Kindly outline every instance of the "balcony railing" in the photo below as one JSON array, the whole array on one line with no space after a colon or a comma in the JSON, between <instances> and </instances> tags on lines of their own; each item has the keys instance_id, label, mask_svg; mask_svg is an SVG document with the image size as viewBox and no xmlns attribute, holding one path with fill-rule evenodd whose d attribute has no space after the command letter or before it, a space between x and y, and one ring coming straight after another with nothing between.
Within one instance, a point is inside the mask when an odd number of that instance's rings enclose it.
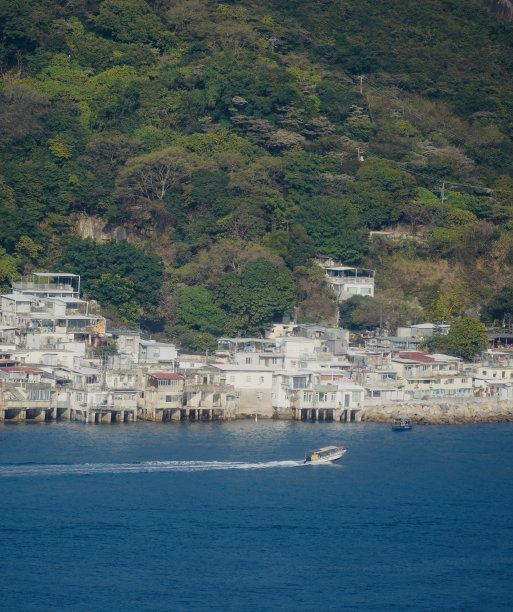
<instances>
[{"instance_id":1,"label":"balcony railing","mask_svg":"<svg viewBox=\"0 0 513 612\"><path fill-rule=\"evenodd\" d=\"M44 283L38 283L26 281L18 281L12 283L13 289L25 290L48 291L59 291L76 292L72 285L68 284Z\"/></svg>"}]
</instances>

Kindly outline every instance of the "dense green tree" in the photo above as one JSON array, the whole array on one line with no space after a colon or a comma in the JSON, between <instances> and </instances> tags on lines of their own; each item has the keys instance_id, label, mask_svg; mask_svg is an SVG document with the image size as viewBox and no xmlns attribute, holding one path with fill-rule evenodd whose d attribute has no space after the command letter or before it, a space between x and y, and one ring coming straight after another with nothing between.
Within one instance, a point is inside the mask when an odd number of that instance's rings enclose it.
<instances>
[{"instance_id":1,"label":"dense green tree","mask_svg":"<svg viewBox=\"0 0 513 612\"><path fill-rule=\"evenodd\" d=\"M47 25L48 16L38 7L41 3L36 0L20 0L16 2L0 2L0 38L2 42L0 54L0 62L5 65L15 65L21 60L20 53L34 51L42 34L41 28ZM42 19L43 23L39 22L38 18Z\"/></svg>"},{"instance_id":2,"label":"dense green tree","mask_svg":"<svg viewBox=\"0 0 513 612\"><path fill-rule=\"evenodd\" d=\"M226 327L227 332L231 334L262 334L269 324L290 313L294 303L294 284L292 275L285 267L279 268L266 259L262 258L247 264L240 274L230 273L223 278L215 291L215 299L217 303L230 317Z\"/></svg>"},{"instance_id":3,"label":"dense green tree","mask_svg":"<svg viewBox=\"0 0 513 612\"><path fill-rule=\"evenodd\" d=\"M202 332L207 332L213 335L220 335L223 331L227 320L225 312L214 304L212 292L200 285L180 288L177 292L179 303L177 311L177 319L178 323L187 329Z\"/></svg>"},{"instance_id":4,"label":"dense green tree","mask_svg":"<svg viewBox=\"0 0 513 612\"><path fill-rule=\"evenodd\" d=\"M308 234L317 252L329 255L349 265L360 262L368 245L368 232L357 231L358 217L356 209L347 198L317 197L301 200L297 218Z\"/></svg>"},{"instance_id":5,"label":"dense green tree","mask_svg":"<svg viewBox=\"0 0 513 612\"><path fill-rule=\"evenodd\" d=\"M348 196L360 214L363 222L371 229L378 229L397 221L408 205L416 195L416 182L412 175L398 168L396 164L387 160L375 158L369 158L356 174L356 180L348 186Z\"/></svg>"},{"instance_id":6,"label":"dense green tree","mask_svg":"<svg viewBox=\"0 0 513 612\"><path fill-rule=\"evenodd\" d=\"M190 179L195 166L196 159L182 148L178 147L169 147L129 159L120 173L118 181L119 196L134 201L142 199L163 201L170 190L177 187L185 180Z\"/></svg>"},{"instance_id":7,"label":"dense green tree","mask_svg":"<svg viewBox=\"0 0 513 612\"><path fill-rule=\"evenodd\" d=\"M510 327L513 319L513 287L506 285L484 305L481 311L481 317L482 321L489 325L500 325Z\"/></svg>"},{"instance_id":8,"label":"dense green tree","mask_svg":"<svg viewBox=\"0 0 513 612\"><path fill-rule=\"evenodd\" d=\"M134 42L144 44L152 44L166 49L174 41L174 37L166 29L159 16L152 12L149 4L142 0L103 0L98 14L95 20L95 25L99 32L106 36L122 42Z\"/></svg>"},{"instance_id":9,"label":"dense green tree","mask_svg":"<svg viewBox=\"0 0 513 612\"><path fill-rule=\"evenodd\" d=\"M441 352L459 357L467 361L471 360L488 346L488 338L484 324L477 319L471 317L467 317L457 320L452 324L448 334L445 336L436 336L428 341L428 347L431 352Z\"/></svg>"},{"instance_id":10,"label":"dense green tree","mask_svg":"<svg viewBox=\"0 0 513 612\"><path fill-rule=\"evenodd\" d=\"M18 268L16 259L10 255L6 253L6 250L0 247L0 291L5 291L7 292L11 285L13 280L18 274Z\"/></svg>"},{"instance_id":11,"label":"dense green tree","mask_svg":"<svg viewBox=\"0 0 513 612\"><path fill-rule=\"evenodd\" d=\"M394 334L398 326L411 324L422 317L422 308L416 298L409 298L400 291L396 290L388 290L377 293L374 297L366 296L354 296L340 305L340 325L352 329L375 329L380 328L390 334Z\"/></svg>"},{"instance_id":12,"label":"dense green tree","mask_svg":"<svg viewBox=\"0 0 513 612\"><path fill-rule=\"evenodd\" d=\"M102 306L106 307L113 306L117 311L124 322L130 324L134 324L138 316L138 310L137 303L134 299L135 293L134 289L135 285L131 279L122 277L118 274L108 272L103 274L98 278L92 279L88 284L89 297L98 300Z\"/></svg>"},{"instance_id":13,"label":"dense green tree","mask_svg":"<svg viewBox=\"0 0 513 612\"><path fill-rule=\"evenodd\" d=\"M125 241L117 242L113 240L105 243L96 243L90 239L84 240L76 238L69 241L58 264L71 272L80 274L85 292L89 292L92 283L97 282L103 274L110 274L130 281L133 285L133 298L140 304L150 303L156 298L156 293L162 284L163 272L163 265L161 259L157 256L149 254ZM117 305L111 299L112 304Z\"/></svg>"},{"instance_id":14,"label":"dense green tree","mask_svg":"<svg viewBox=\"0 0 513 612\"><path fill-rule=\"evenodd\" d=\"M363 296L355 295L340 303L338 307L339 313L339 325L340 327L354 331L365 329L367 323L357 323L353 318L353 313L371 297L367 296ZM374 322L374 327L379 326L379 317L378 322Z\"/></svg>"}]
</instances>

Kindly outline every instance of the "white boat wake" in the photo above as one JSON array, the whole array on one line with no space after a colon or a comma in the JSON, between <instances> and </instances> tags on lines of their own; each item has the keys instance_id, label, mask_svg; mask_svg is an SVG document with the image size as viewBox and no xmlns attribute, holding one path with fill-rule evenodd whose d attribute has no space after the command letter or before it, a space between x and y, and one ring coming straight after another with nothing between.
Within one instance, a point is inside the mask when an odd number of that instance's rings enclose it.
<instances>
[{"instance_id":1,"label":"white boat wake","mask_svg":"<svg viewBox=\"0 0 513 612\"><path fill-rule=\"evenodd\" d=\"M225 462L217 461L151 461L136 463L93 463L71 464L34 464L0 465L0 477L43 476L82 475L157 472L194 472L220 470L252 470L276 468L289 468L304 465L303 461L284 460L255 463L229 461Z\"/></svg>"}]
</instances>

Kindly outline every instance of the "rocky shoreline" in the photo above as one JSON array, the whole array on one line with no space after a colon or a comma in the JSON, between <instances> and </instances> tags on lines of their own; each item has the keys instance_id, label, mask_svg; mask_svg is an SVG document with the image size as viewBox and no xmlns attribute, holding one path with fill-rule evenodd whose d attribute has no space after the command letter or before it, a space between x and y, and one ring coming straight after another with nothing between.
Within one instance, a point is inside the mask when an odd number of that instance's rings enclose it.
<instances>
[{"instance_id":1,"label":"rocky shoreline","mask_svg":"<svg viewBox=\"0 0 513 612\"><path fill-rule=\"evenodd\" d=\"M498 398L477 398L466 400L432 400L401 402L396 402L384 405L366 406L362 414L362 421L388 423L394 422L394 418L409 417L413 423L418 425L488 423L513 422L513 400L502 400Z\"/></svg>"}]
</instances>

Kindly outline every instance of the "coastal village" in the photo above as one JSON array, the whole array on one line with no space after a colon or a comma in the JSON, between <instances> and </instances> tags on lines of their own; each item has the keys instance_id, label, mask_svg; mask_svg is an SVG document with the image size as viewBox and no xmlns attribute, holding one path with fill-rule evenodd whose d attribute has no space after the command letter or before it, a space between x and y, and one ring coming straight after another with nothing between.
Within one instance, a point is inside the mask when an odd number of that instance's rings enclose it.
<instances>
[{"instance_id":1,"label":"coastal village","mask_svg":"<svg viewBox=\"0 0 513 612\"><path fill-rule=\"evenodd\" d=\"M398 328L393 336L363 334L356 343L346 329L289 321L273 325L263 338L218 338L218 349L212 354L185 354L172 344L145 338L140 331L107 328L105 318L96 312L95 305L81 298L80 277L74 273L34 273L12 284L11 293L0 296L0 422L70 420L88 423L132 422L138 420L161 421L206 421L242 418L266 418L332 422L389 421L404 415L419 423L457 423L513 420L513 354L507 347L510 337L501 338L504 349L495 349L497 338L490 338L490 348L471 364L449 355L426 353L419 349L424 339L436 333L447 333L448 327L427 323ZM342 266L327 257L319 260L339 302L353 295L374 295L374 271Z\"/></svg>"}]
</instances>

